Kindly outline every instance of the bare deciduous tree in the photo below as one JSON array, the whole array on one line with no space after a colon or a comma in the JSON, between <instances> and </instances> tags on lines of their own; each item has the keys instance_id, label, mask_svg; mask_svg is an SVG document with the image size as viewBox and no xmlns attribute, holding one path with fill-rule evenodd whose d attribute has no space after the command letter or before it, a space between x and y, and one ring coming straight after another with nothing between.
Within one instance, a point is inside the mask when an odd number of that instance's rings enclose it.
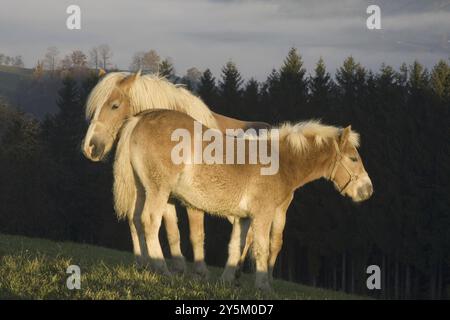
<instances>
[{"instance_id":1,"label":"bare deciduous tree","mask_svg":"<svg viewBox=\"0 0 450 320\"><path fill-rule=\"evenodd\" d=\"M44 66L53 73L56 69L58 61L57 62L57 58L59 54L59 50L54 46L48 48L44 58Z\"/></svg>"},{"instance_id":2,"label":"bare deciduous tree","mask_svg":"<svg viewBox=\"0 0 450 320\"><path fill-rule=\"evenodd\" d=\"M153 73L157 73L159 70L160 61L160 57L155 50L149 50L151 51L146 52L143 57L143 69L148 72Z\"/></svg>"},{"instance_id":3,"label":"bare deciduous tree","mask_svg":"<svg viewBox=\"0 0 450 320\"><path fill-rule=\"evenodd\" d=\"M18 55L14 57L13 60L12 64L13 66L22 68L24 67L24 63L21 55Z\"/></svg>"},{"instance_id":4,"label":"bare deciduous tree","mask_svg":"<svg viewBox=\"0 0 450 320\"><path fill-rule=\"evenodd\" d=\"M72 66L72 61L70 55L65 55L65 56L60 62L60 69L66 70L71 68Z\"/></svg>"},{"instance_id":5,"label":"bare deciduous tree","mask_svg":"<svg viewBox=\"0 0 450 320\"><path fill-rule=\"evenodd\" d=\"M98 47L93 47L89 52L90 60L89 62L91 67L98 69L100 64L100 51Z\"/></svg>"},{"instance_id":6,"label":"bare deciduous tree","mask_svg":"<svg viewBox=\"0 0 450 320\"><path fill-rule=\"evenodd\" d=\"M143 69L143 58L145 54L145 52L141 51L140 52L136 52L133 56L132 61L129 68L130 68L131 71L136 72Z\"/></svg>"},{"instance_id":7,"label":"bare deciduous tree","mask_svg":"<svg viewBox=\"0 0 450 320\"><path fill-rule=\"evenodd\" d=\"M193 68L189 68L186 73L186 78L190 81L194 83L198 83L200 80L202 76L202 72L195 67L191 67Z\"/></svg>"},{"instance_id":8,"label":"bare deciduous tree","mask_svg":"<svg viewBox=\"0 0 450 320\"><path fill-rule=\"evenodd\" d=\"M111 59L113 55L113 53L110 47L106 44L102 44L97 48L99 55L102 68L106 70L111 64Z\"/></svg>"},{"instance_id":9,"label":"bare deciduous tree","mask_svg":"<svg viewBox=\"0 0 450 320\"><path fill-rule=\"evenodd\" d=\"M86 67L87 63L87 58L85 54L80 50L74 50L71 54L70 59L71 57L72 66L81 68L82 67Z\"/></svg>"},{"instance_id":10,"label":"bare deciduous tree","mask_svg":"<svg viewBox=\"0 0 450 320\"><path fill-rule=\"evenodd\" d=\"M143 51L137 52L133 55L132 61L130 65L130 70L135 71L141 70L145 72L156 73L159 71L160 62L161 58L160 57L155 50L150 50L146 52Z\"/></svg>"}]
</instances>

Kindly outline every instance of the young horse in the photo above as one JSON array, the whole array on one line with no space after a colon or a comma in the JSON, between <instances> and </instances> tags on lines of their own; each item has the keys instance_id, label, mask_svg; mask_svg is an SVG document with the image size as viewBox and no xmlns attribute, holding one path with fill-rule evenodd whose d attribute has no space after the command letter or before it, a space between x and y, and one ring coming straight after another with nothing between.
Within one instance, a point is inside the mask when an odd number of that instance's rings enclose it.
<instances>
[{"instance_id":1,"label":"young horse","mask_svg":"<svg viewBox=\"0 0 450 320\"><path fill-rule=\"evenodd\" d=\"M178 198L188 206L207 212L235 218L230 242L227 266L223 275L223 280L233 280L249 226L249 218L253 234L253 250L256 261L256 288L270 289L269 279L277 256L281 248L286 212L296 189L311 181L324 177L332 181L339 192L350 197L355 201L367 200L373 192L371 181L357 151L359 136L348 127L344 129L323 125L317 122L309 122L287 125L271 130L265 138L249 138L244 141L247 147L253 139L278 139L279 171L272 175L261 175L262 164L225 164L225 161L208 164L195 162L195 147L199 143L192 138L188 144L194 151L184 155L186 161L180 164L174 164L172 152L177 145L172 136L175 131L180 129L187 130L191 137L195 137L194 119L187 115L179 112L166 110L153 110L132 117L124 126L119 140L115 166L128 168L128 176L134 175L135 181L146 194L141 218L150 256L160 268L165 268L158 238L158 232L166 205L170 197ZM233 143L237 144L239 138L232 137ZM205 148L208 144L202 140L200 144ZM219 132L224 141L230 137L225 137ZM120 106L126 108L126 102ZM271 146L271 152L275 151Z\"/></svg>"},{"instance_id":2,"label":"young horse","mask_svg":"<svg viewBox=\"0 0 450 320\"><path fill-rule=\"evenodd\" d=\"M164 108L176 110L188 114L198 121L211 128L217 128L223 131L227 129L240 129L268 127L268 125L263 123L242 121L226 117L213 112L198 98L183 88L172 84L163 78L152 75L144 75L121 72L115 72L105 75L92 91L89 96L86 107L86 117L91 122L82 145L82 150L86 157L93 161L98 161L104 158L112 148L118 132L125 120L129 117L147 109L158 108ZM120 170L116 168L114 191L116 199L116 210L120 218L128 218L132 239L134 253L139 264L144 263L147 256L145 241L140 220L141 192L132 185L123 185L121 178L117 176ZM190 236L194 254L194 271L206 277L208 272L204 260L204 237L203 212L192 208L188 208ZM180 246L180 238L174 204L168 204L164 216L164 220L169 242L171 254L175 261L175 268L179 271L184 271L185 265ZM123 97L127 98L130 106L126 112L118 112L114 111L121 105L117 102Z\"/></svg>"}]
</instances>

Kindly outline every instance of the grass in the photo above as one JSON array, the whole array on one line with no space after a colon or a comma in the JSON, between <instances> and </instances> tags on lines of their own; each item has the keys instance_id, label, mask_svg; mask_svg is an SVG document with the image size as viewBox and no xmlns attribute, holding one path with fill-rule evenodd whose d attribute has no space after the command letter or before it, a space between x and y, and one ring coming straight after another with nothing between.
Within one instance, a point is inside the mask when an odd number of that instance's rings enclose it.
<instances>
[{"instance_id":1,"label":"grass","mask_svg":"<svg viewBox=\"0 0 450 320\"><path fill-rule=\"evenodd\" d=\"M270 293L263 293L253 289L254 275L250 274L243 275L240 286L224 285L219 280L222 269L210 267L211 277L209 281L201 280L190 274L167 277L144 270L140 270L135 267L133 257L131 253L88 245L65 242L64 243L18 236L0 235L0 299L361 299L362 297L354 296L338 292L315 288L279 280L275 280L273 284L274 291ZM66 281L69 274L66 274L67 267L73 264L80 266L81 270L81 290L67 290ZM192 270L192 266L188 264L188 269Z\"/></svg>"}]
</instances>

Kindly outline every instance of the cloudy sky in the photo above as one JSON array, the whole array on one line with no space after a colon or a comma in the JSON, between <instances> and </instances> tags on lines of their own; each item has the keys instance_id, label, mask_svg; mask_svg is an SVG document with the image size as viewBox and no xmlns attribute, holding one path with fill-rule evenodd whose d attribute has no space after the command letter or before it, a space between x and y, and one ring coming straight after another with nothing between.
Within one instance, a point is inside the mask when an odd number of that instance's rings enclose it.
<instances>
[{"instance_id":1,"label":"cloudy sky","mask_svg":"<svg viewBox=\"0 0 450 320\"><path fill-rule=\"evenodd\" d=\"M154 49L162 56L173 58L177 74L184 74L187 68L194 66L201 70L210 67L217 76L226 60L233 60L246 78L253 76L260 80L264 79L272 68L278 68L290 47L296 46L302 55L308 71L312 71L313 66L320 56L324 58L330 71L334 72L346 56L352 55L370 69L378 69L383 61L396 67L403 61L410 63L416 58L429 67L440 59L448 59L450 55L450 0L338 0L333 1L311 0L130 0L125 1L101 0L43 0L37 1L15 0L2 0L2 8L0 12L0 53L11 55L22 55L27 66L32 67L45 53L47 46L57 46L63 54L75 48L87 51L93 46L104 43L109 44L114 52L113 63L120 68L127 68L135 51ZM371 4L380 5L382 30L367 30L366 25L366 7ZM81 7L81 30L67 30L66 25L66 9L71 3Z\"/></svg>"}]
</instances>

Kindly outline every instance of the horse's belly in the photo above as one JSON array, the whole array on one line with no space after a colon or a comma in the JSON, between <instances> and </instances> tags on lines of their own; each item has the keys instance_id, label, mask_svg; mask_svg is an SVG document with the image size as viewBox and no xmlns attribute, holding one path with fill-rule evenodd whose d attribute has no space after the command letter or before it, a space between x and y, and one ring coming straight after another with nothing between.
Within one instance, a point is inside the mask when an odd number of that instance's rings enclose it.
<instances>
[{"instance_id":1,"label":"horse's belly","mask_svg":"<svg viewBox=\"0 0 450 320\"><path fill-rule=\"evenodd\" d=\"M211 213L226 216L230 216L246 217L248 213L240 209L233 199L233 196L214 186L200 186L194 187L196 182L190 181L181 181L173 191L173 196L184 202L188 205L202 210Z\"/></svg>"}]
</instances>

